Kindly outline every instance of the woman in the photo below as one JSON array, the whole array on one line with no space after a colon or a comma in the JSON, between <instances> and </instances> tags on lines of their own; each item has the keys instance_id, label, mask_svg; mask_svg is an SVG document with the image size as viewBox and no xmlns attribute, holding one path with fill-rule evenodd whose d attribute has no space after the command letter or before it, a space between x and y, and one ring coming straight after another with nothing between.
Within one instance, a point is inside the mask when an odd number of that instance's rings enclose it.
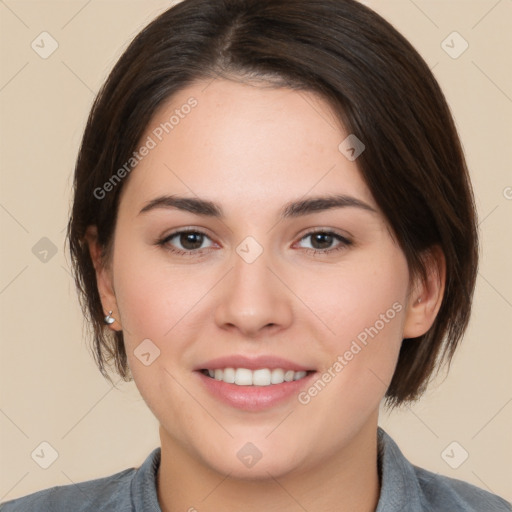
<instances>
[{"instance_id":1,"label":"woman","mask_svg":"<svg viewBox=\"0 0 512 512\"><path fill-rule=\"evenodd\" d=\"M92 108L75 169L75 194L68 234L78 288L95 333L95 356L105 378L110 363L125 380L132 378L160 424L161 444L140 467L101 479L44 491L4 504L2 510L105 510L169 511L286 510L331 511L510 510L505 500L471 485L412 466L377 422L381 399L393 407L418 399L441 362L450 360L468 324L477 268L477 233L472 190L461 146L443 94L424 61L404 38L374 12L352 0L186 0L162 14L138 35L114 68Z\"/></svg>"}]
</instances>

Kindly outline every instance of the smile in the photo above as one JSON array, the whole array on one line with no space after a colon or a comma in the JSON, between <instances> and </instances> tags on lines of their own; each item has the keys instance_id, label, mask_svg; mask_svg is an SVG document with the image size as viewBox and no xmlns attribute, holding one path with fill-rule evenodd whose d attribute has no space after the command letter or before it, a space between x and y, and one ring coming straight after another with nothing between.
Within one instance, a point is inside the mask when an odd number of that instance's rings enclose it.
<instances>
[{"instance_id":1,"label":"smile","mask_svg":"<svg viewBox=\"0 0 512 512\"><path fill-rule=\"evenodd\" d=\"M270 369L264 368L252 370L245 368L224 368L222 369L205 369L201 370L203 374L216 380L230 384L234 384L240 386L269 386L300 380L306 377L309 372L303 371L286 370L279 368Z\"/></svg>"}]
</instances>

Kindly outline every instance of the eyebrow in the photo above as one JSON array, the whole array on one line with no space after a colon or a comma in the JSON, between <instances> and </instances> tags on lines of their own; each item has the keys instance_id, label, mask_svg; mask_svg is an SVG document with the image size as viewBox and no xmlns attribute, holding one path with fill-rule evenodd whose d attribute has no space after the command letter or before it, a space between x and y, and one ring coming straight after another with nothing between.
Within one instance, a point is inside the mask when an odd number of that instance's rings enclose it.
<instances>
[{"instance_id":1,"label":"eyebrow","mask_svg":"<svg viewBox=\"0 0 512 512\"><path fill-rule=\"evenodd\" d=\"M352 196L336 194L335 195L311 197L307 199L289 202L284 205L280 212L280 219L294 218L318 212L336 208L353 207L375 213L378 211L373 207L361 200ZM209 200L173 195L164 195L148 201L140 211L138 215L157 209L175 209L192 213L198 215L222 219L225 217L221 206Z\"/></svg>"}]
</instances>

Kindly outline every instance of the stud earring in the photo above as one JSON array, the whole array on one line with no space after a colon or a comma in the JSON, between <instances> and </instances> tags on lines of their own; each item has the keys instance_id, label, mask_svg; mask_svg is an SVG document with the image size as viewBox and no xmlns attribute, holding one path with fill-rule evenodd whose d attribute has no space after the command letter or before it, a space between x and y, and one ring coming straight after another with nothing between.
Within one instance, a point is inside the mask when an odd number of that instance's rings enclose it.
<instances>
[{"instance_id":1,"label":"stud earring","mask_svg":"<svg viewBox=\"0 0 512 512\"><path fill-rule=\"evenodd\" d=\"M420 298L418 298L417 301L419 303L421 303L422 299Z\"/></svg>"},{"instance_id":2,"label":"stud earring","mask_svg":"<svg viewBox=\"0 0 512 512\"><path fill-rule=\"evenodd\" d=\"M109 311L109 312L104 318L104 323L109 325L115 322L115 318L114 318L111 316L113 311Z\"/></svg>"}]
</instances>

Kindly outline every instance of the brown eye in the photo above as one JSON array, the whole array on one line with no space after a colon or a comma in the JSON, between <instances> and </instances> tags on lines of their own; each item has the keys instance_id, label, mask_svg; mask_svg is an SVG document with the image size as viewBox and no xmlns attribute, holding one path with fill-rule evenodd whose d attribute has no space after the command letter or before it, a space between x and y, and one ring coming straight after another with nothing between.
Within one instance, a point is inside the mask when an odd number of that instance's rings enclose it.
<instances>
[{"instance_id":1,"label":"brown eye","mask_svg":"<svg viewBox=\"0 0 512 512\"><path fill-rule=\"evenodd\" d=\"M178 235L178 239L184 249L191 250L199 249L203 242L204 237L201 233L193 232L189 232L187 233L182 233Z\"/></svg>"},{"instance_id":2,"label":"brown eye","mask_svg":"<svg viewBox=\"0 0 512 512\"><path fill-rule=\"evenodd\" d=\"M326 249L330 248L332 244L335 239L334 239L333 235L326 233L316 233L311 236L311 243L314 249Z\"/></svg>"},{"instance_id":3,"label":"brown eye","mask_svg":"<svg viewBox=\"0 0 512 512\"><path fill-rule=\"evenodd\" d=\"M178 254L189 255L193 255L201 252L205 249L210 249L213 245L209 237L204 233L194 230L184 230L172 233L157 243L170 251ZM205 246L204 243L210 240L210 244Z\"/></svg>"},{"instance_id":4,"label":"brown eye","mask_svg":"<svg viewBox=\"0 0 512 512\"><path fill-rule=\"evenodd\" d=\"M317 253L328 253L345 248L348 246L352 245L352 242L346 238L336 233L329 231L318 231L309 233L302 238L300 242L310 239L309 246L302 246L307 250Z\"/></svg>"}]
</instances>

